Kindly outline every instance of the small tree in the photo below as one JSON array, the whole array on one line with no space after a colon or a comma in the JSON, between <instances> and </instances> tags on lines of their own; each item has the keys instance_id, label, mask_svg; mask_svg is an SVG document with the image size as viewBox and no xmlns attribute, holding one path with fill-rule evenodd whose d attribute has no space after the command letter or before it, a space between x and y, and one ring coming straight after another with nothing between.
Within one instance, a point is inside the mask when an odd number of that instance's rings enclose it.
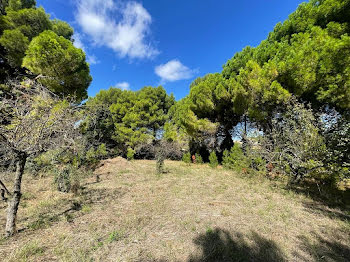
<instances>
[{"instance_id":1,"label":"small tree","mask_svg":"<svg viewBox=\"0 0 350 262\"><path fill-rule=\"evenodd\" d=\"M165 160L170 158L171 159L173 154L177 152L178 152L178 147L176 143L174 142L170 142L165 140L162 140L155 142L155 146L154 144L155 149L156 167L156 168L158 174L165 173L164 162Z\"/></svg>"},{"instance_id":2,"label":"small tree","mask_svg":"<svg viewBox=\"0 0 350 262\"><path fill-rule=\"evenodd\" d=\"M23 173L28 157L34 157L39 154L55 148L68 149L74 149L78 133L77 127L78 119L75 108L66 100L61 100L44 87L31 80L27 80L23 83L14 82L8 83L9 91L0 97L0 155L14 159L15 170L15 178L12 193L7 189L4 183L0 183L6 193L9 197L8 202L6 229L6 235L11 237L16 231L16 220L18 208L22 194L21 187Z\"/></svg>"},{"instance_id":3,"label":"small tree","mask_svg":"<svg viewBox=\"0 0 350 262\"><path fill-rule=\"evenodd\" d=\"M218 161L215 151L212 151L210 154L209 159L210 164L209 162L209 164L212 168L216 168L218 165L219 164Z\"/></svg>"},{"instance_id":4,"label":"small tree","mask_svg":"<svg viewBox=\"0 0 350 262\"><path fill-rule=\"evenodd\" d=\"M190 152L186 152L188 153L183 154L182 161L188 164L192 163L191 162L191 156Z\"/></svg>"},{"instance_id":5,"label":"small tree","mask_svg":"<svg viewBox=\"0 0 350 262\"><path fill-rule=\"evenodd\" d=\"M196 153L195 156L196 163L201 164L203 164L203 160L201 155L198 153Z\"/></svg>"},{"instance_id":6,"label":"small tree","mask_svg":"<svg viewBox=\"0 0 350 262\"><path fill-rule=\"evenodd\" d=\"M127 150L127 159L130 161L134 159L135 151L134 149L133 151L133 149L129 147Z\"/></svg>"},{"instance_id":7,"label":"small tree","mask_svg":"<svg viewBox=\"0 0 350 262\"><path fill-rule=\"evenodd\" d=\"M243 168L248 168L250 164L248 158L245 156L241 147L238 143L235 143L233 147L232 147L230 151L224 151L223 162L224 167L235 170L235 171L240 172L241 172Z\"/></svg>"}]
</instances>

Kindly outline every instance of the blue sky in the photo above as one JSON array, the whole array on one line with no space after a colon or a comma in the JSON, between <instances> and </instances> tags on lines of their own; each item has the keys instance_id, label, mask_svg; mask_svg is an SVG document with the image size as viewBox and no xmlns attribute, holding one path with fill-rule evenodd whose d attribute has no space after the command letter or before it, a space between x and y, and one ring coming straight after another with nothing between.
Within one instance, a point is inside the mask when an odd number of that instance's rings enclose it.
<instances>
[{"instance_id":1,"label":"blue sky","mask_svg":"<svg viewBox=\"0 0 350 262\"><path fill-rule=\"evenodd\" d=\"M197 77L202 76L208 73L221 72L223 64L237 52L248 45L255 46L265 39L276 23L284 20L304 1L298 0L252 0L248 1L224 0L150 0L138 1L104 0L37 0L38 5L42 5L52 18L56 18L69 22L75 31L75 45L84 49L87 55L93 80L88 90L89 96L93 96L100 90L114 86L125 89L137 90L145 86L154 86L163 85L169 93L174 93L176 99L180 99L188 94L190 83Z\"/></svg>"}]
</instances>

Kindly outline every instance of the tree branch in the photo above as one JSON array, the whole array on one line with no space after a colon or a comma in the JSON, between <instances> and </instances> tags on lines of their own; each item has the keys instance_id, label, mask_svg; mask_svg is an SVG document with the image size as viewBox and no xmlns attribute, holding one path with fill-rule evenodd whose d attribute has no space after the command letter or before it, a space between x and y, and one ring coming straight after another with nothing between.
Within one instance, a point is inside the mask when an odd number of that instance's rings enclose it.
<instances>
[{"instance_id":1,"label":"tree branch","mask_svg":"<svg viewBox=\"0 0 350 262\"><path fill-rule=\"evenodd\" d=\"M3 189L4 189L7 194L11 196L11 194L6 187L2 181L0 179L0 184Z\"/></svg>"}]
</instances>

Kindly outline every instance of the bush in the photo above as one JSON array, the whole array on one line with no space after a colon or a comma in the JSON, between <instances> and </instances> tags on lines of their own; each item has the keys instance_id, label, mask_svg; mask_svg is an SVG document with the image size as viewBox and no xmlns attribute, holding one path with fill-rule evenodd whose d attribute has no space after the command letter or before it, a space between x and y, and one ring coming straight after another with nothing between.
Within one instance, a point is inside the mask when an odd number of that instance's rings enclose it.
<instances>
[{"instance_id":1,"label":"bush","mask_svg":"<svg viewBox=\"0 0 350 262\"><path fill-rule=\"evenodd\" d=\"M129 147L127 150L127 159L130 161L134 159L135 151L131 148Z\"/></svg>"},{"instance_id":2,"label":"bush","mask_svg":"<svg viewBox=\"0 0 350 262\"><path fill-rule=\"evenodd\" d=\"M292 99L283 113L278 115L272 120L270 133L264 136L260 141L260 147L263 158L273 165L278 169L282 170L291 177L291 182L300 182L306 176L319 176L323 168L326 150L324 138L320 134L319 123L312 110L309 106L303 104L298 102L294 99Z\"/></svg>"},{"instance_id":3,"label":"bush","mask_svg":"<svg viewBox=\"0 0 350 262\"><path fill-rule=\"evenodd\" d=\"M104 144L100 144L97 149L96 152L97 157L100 159L101 159L107 156L108 152L107 153L106 145Z\"/></svg>"},{"instance_id":4,"label":"bush","mask_svg":"<svg viewBox=\"0 0 350 262\"><path fill-rule=\"evenodd\" d=\"M218 160L215 152L213 150L210 154L209 159L210 164L209 162L209 164L212 168L216 168L218 165Z\"/></svg>"},{"instance_id":5,"label":"bush","mask_svg":"<svg viewBox=\"0 0 350 262\"><path fill-rule=\"evenodd\" d=\"M80 187L80 182L85 172L83 172L77 168L72 165L67 165L63 168L57 167L54 170L55 177L54 178L54 183L56 184L57 188L58 191L67 193L71 191L75 194L77 193Z\"/></svg>"},{"instance_id":6,"label":"bush","mask_svg":"<svg viewBox=\"0 0 350 262\"><path fill-rule=\"evenodd\" d=\"M71 184L70 169L66 167L67 168L59 169L54 169L55 176L54 179L54 183L56 184L57 188L58 191L67 193L69 192L71 188Z\"/></svg>"},{"instance_id":7,"label":"bush","mask_svg":"<svg viewBox=\"0 0 350 262\"><path fill-rule=\"evenodd\" d=\"M187 153L183 154L182 161L188 164L192 163L191 162L191 155L188 151Z\"/></svg>"},{"instance_id":8,"label":"bush","mask_svg":"<svg viewBox=\"0 0 350 262\"><path fill-rule=\"evenodd\" d=\"M156 163L156 170L157 174L161 174L165 173L164 160L164 158L162 157L158 157Z\"/></svg>"},{"instance_id":9,"label":"bush","mask_svg":"<svg viewBox=\"0 0 350 262\"><path fill-rule=\"evenodd\" d=\"M196 163L200 164L204 163L203 162L202 156L198 153L195 154Z\"/></svg>"},{"instance_id":10,"label":"bush","mask_svg":"<svg viewBox=\"0 0 350 262\"><path fill-rule=\"evenodd\" d=\"M134 158L137 159L143 159L154 160L156 157L155 147L153 143L147 143L145 144L141 144L136 147L134 151Z\"/></svg>"},{"instance_id":11,"label":"bush","mask_svg":"<svg viewBox=\"0 0 350 262\"><path fill-rule=\"evenodd\" d=\"M249 168L250 164L249 160L244 154L241 147L238 143L234 144L229 153L227 150L224 151L223 162L224 167L227 168L232 169L239 172L244 168Z\"/></svg>"},{"instance_id":12,"label":"bush","mask_svg":"<svg viewBox=\"0 0 350 262\"><path fill-rule=\"evenodd\" d=\"M105 158L108 154L105 144L100 144L96 149L95 151L94 147L92 147L87 151L85 155L86 159L89 164L95 164L99 162L101 160Z\"/></svg>"},{"instance_id":13,"label":"bush","mask_svg":"<svg viewBox=\"0 0 350 262\"><path fill-rule=\"evenodd\" d=\"M252 156L251 159L250 167L255 170L260 171L258 172L262 172L266 170L266 161L260 156Z\"/></svg>"},{"instance_id":14,"label":"bush","mask_svg":"<svg viewBox=\"0 0 350 262\"><path fill-rule=\"evenodd\" d=\"M227 167L229 162L229 158L230 152L229 150L225 149L223 153L222 164L224 167Z\"/></svg>"}]
</instances>

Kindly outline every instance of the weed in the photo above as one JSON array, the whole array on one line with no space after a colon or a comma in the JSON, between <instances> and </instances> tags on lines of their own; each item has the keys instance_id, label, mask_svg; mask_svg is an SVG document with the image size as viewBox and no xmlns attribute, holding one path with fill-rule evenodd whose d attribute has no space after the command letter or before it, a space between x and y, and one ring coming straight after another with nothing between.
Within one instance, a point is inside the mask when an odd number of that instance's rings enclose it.
<instances>
[{"instance_id":1,"label":"weed","mask_svg":"<svg viewBox=\"0 0 350 262\"><path fill-rule=\"evenodd\" d=\"M123 237L123 233L120 231L115 230L109 234L108 238L108 242L110 243L112 242L121 240Z\"/></svg>"}]
</instances>

